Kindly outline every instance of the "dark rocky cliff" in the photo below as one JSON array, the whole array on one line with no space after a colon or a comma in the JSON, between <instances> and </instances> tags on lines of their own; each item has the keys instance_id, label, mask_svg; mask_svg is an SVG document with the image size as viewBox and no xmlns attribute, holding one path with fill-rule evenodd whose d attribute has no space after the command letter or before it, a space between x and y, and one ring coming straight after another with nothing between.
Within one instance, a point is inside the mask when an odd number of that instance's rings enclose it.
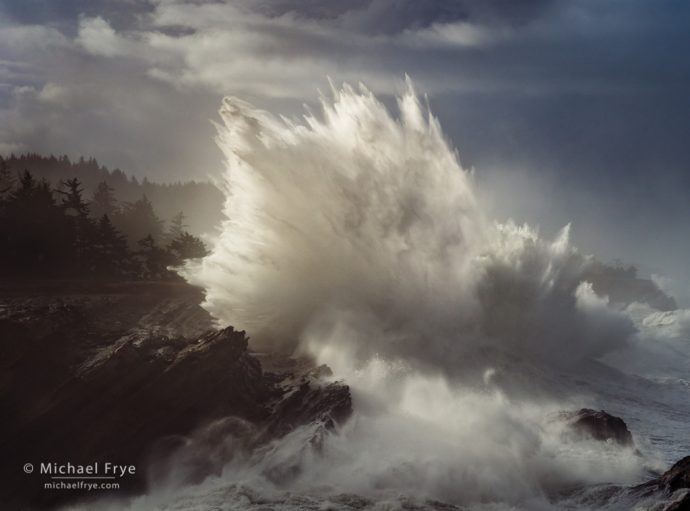
<instances>
[{"instance_id":1,"label":"dark rocky cliff","mask_svg":"<svg viewBox=\"0 0 690 511\"><path fill-rule=\"evenodd\" d=\"M188 434L208 424L242 426L243 448L250 449L284 435L304 424L314 424L318 431L328 431L347 418L351 411L349 389L340 383L321 380L324 370L317 370L307 361L271 360L271 372L265 372L259 359L249 352L246 333L229 328L219 330L211 329L211 320L199 306L200 292L185 285L121 287L98 291L81 289L69 293L37 294L4 290L0 308L0 437L3 452L1 501L25 509L51 507L59 502L80 497L80 493L43 490L44 476L22 472L23 464L47 462L82 464L107 461L137 466L137 475L126 480L118 495L146 490L146 473L168 439Z\"/></svg>"}]
</instances>

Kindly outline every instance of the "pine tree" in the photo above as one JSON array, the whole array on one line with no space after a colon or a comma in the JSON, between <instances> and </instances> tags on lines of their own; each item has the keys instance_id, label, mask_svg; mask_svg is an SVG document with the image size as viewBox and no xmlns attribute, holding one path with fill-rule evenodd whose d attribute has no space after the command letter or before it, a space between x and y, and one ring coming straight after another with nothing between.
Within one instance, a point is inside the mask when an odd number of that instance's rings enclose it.
<instances>
[{"instance_id":1,"label":"pine tree","mask_svg":"<svg viewBox=\"0 0 690 511\"><path fill-rule=\"evenodd\" d=\"M74 271L82 274L94 270L94 257L93 248L95 241L96 228L93 222L89 217L89 208L83 197L83 189L80 181L76 177L61 182L61 186L67 190L57 190L62 197L61 207L68 220L68 224L71 231L72 262L71 266Z\"/></svg>"},{"instance_id":2,"label":"pine tree","mask_svg":"<svg viewBox=\"0 0 690 511\"><path fill-rule=\"evenodd\" d=\"M13 188L14 183L14 179L8 166L4 159L0 159L0 200Z\"/></svg>"},{"instance_id":3,"label":"pine tree","mask_svg":"<svg viewBox=\"0 0 690 511\"><path fill-rule=\"evenodd\" d=\"M166 234L165 238L168 244L183 234L186 230L188 226L185 222L186 217L182 211L179 211L170 221L170 226Z\"/></svg>"},{"instance_id":4,"label":"pine tree","mask_svg":"<svg viewBox=\"0 0 690 511\"><path fill-rule=\"evenodd\" d=\"M141 199L133 203L129 203L120 211L113 215L113 224L131 240L140 240L150 235L156 241L160 239L163 232L163 223L155 213L152 204L144 193Z\"/></svg>"},{"instance_id":5,"label":"pine tree","mask_svg":"<svg viewBox=\"0 0 690 511\"><path fill-rule=\"evenodd\" d=\"M26 171L20 176L18 185L9 196L4 207L5 225L3 231L5 245L2 255L7 269L16 272L42 276L59 273L69 259L71 246L73 241L72 232L61 209L56 205L52 190L45 180L37 181L30 172Z\"/></svg>"},{"instance_id":6,"label":"pine tree","mask_svg":"<svg viewBox=\"0 0 690 511\"><path fill-rule=\"evenodd\" d=\"M174 276L167 268L174 262L169 252L157 245L155 239L149 235L138 241L139 248L138 253L141 263L141 278L148 280L165 280Z\"/></svg>"},{"instance_id":7,"label":"pine tree","mask_svg":"<svg viewBox=\"0 0 690 511\"><path fill-rule=\"evenodd\" d=\"M73 178L61 182L62 186L67 188L67 190L58 190L58 193L63 196L62 203L62 207L68 216L81 217L85 218L88 214L89 210L88 204L82 198L83 190L81 183L77 178Z\"/></svg>"},{"instance_id":8,"label":"pine tree","mask_svg":"<svg viewBox=\"0 0 690 511\"><path fill-rule=\"evenodd\" d=\"M181 264L184 260L204 257L209 254L202 240L185 231L180 234L168 245L168 249L175 259L175 264Z\"/></svg>"},{"instance_id":9,"label":"pine tree","mask_svg":"<svg viewBox=\"0 0 690 511\"><path fill-rule=\"evenodd\" d=\"M126 237L115 228L107 215L103 215L99 220L95 235L94 256L95 273L100 276L117 277L122 277L126 276L132 272L132 261L128 250Z\"/></svg>"},{"instance_id":10,"label":"pine tree","mask_svg":"<svg viewBox=\"0 0 690 511\"><path fill-rule=\"evenodd\" d=\"M37 187L37 183L34 177L28 170L25 170L19 177L19 185L15 191L10 195L10 199L15 203L19 203L23 201L30 201L36 192Z\"/></svg>"},{"instance_id":11,"label":"pine tree","mask_svg":"<svg viewBox=\"0 0 690 511\"><path fill-rule=\"evenodd\" d=\"M93 194L92 200L90 204L90 208L92 216L100 219L103 215L107 215L110 218L117 211L116 199L114 195L114 189L108 185L104 180L98 184L96 191Z\"/></svg>"},{"instance_id":12,"label":"pine tree","mask_svg":"<svg viewBox=\"0 0 690 511\"><path fill-rule=\"evenodd\" d=\"M19 185L10 195L9 200L17 206L28 209L35 208L40 212L54 208L56 205L52 191L48 182L44 179L37 181L29 171L25 170L19 179Z\"/></svg>"}]
</instances>

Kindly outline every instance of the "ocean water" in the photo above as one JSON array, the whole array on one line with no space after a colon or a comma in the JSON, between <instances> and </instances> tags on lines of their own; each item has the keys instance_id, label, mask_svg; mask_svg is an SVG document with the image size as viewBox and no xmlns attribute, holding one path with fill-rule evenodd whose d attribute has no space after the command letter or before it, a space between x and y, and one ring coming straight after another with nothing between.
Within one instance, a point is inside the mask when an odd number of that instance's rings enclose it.
<instances>
[{"instance_id":1,"label":"ocean water","mask_svg":"<svg viewBox=\"0 0 690 511\"><path fill-rule=\"evenodd\" d=\"M316 450L312 446L313 429L305 426L249 458L231 460L220 474L212 475L199 484L184 484L184 464L175 467L175 477L155 487L148 495L125 501L99 502L98 509L165 510L351 510L456 509L483 510L554 510L565 509L656 510L657 500L640 501L629 494L624 487L646 481L690 452L687 429L690 412L687 383L677 379L662 382L622 374L594 363L576 375L555 375L563 386L577 385L579 397L553 403L552 409L541 401L537 405L481 392L470 398L466 390L453 399L444 383L411 382L402 412L388 409L355 390L355 416L326 438L323 448ZM581 405L602 408L625 419L634 437L635 448L624 449L614 445L569 437L553 420L557 411ZM436 401L428 392L438 395L438 403L421 409L417 399ZM275 479L275 472L294 474L284 479ZM483 417L491 416L490 422L476 418L477 409ZM445 410L434 409L445 401Z\"/></svg>"},{"instance_id":2,"label":"ocean water","mask_svg":"<svg viewBox=\"0 0 690 511\"><path fill-rule=\"evenodd\" d=\"M225 222L209 256L180 270L188 281L206 288L205 308L222 324L248 330L256 346L311 356L352 387L354 416L315 444L315 425L302 427L253 454L229 459L222 471L195 485L186 483L184 460L173 460L169 476L153 483L149 494L127 501L99 502L99 509L251 510L400 509L544 510L561 509L651 509L653 502L634 502L624 488L646 480L690 452L689 311L658 311L643 303L616 304L596 292L586 277L594 259L571 244L568 225L553 239L542 239L534 227L489 219L477 195L472 173L464 169L433 115L408 80L394 115L365 86L335 88L321 99L322 111L296 119L281 118L235 98L224 99L218 142L227 157ZM587 406L623 417L633 434L636 446L629 448L574 436L558 413Z\"/></svg>"}]
</instances>

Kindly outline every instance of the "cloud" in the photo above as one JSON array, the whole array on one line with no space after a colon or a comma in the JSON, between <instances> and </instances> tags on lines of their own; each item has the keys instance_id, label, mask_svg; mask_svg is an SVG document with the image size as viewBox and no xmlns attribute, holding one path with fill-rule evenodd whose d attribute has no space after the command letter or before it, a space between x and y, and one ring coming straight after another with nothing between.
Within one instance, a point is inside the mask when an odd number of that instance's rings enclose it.
<instances>
[{"instance_id":1,"label":"cloud","mask_svg":"<svg viewBox=\"0 0 690 511\"><path fill-rule=\"evenodd\" d=\"M209 119L216 119L222 95L238 95L266 109L300 116L303 102L311 102L315 89L328 90L327 75L335 81L362 82L389 102L407 72L429 99L466 165L475 167L488 189L503 190L493 201L503 206L499 214L545 224L548 231L571 220L584 245L611 258L632 247L652 272L683 271L688 229L679 219L690 215L687 136L690 125L690 72L684 50L690 43L685 21L690 14L690 3L675 2L662 9L645 0L601 2L594 0L467 1L355 0L351 2L279 0L202 1L198 0L36 0L17 2L0 0L0 149L93 155L109 165L163 179L219 172L221 163ZM638 241L651 233L665 240L641 249Z\"/></svg>"},{"instance_id":2,"label":"cloud","mask_svg":"<svg viewBox=\"0 0 690 511\"><path fill-rule=\"evenodd\" d=\"M58 2L51 0L29 0L17 1L8 0L0 2L0 16L9 19L18 24L37 25L58 25L67 28L82 16L92 17L97 16L102 16L110 21L114 26L121 27L129 26L137 20L137 18L152 10L154 6L152 1L148 0L62 0Z\"/></svg>"},{"instance_id":3,"label":"cloud","mask_svg":"<svg viewBox=\"0 0 690 511\"><path fill-rule=\"evenodd\" d=\"M94 18L83 18L80 22L78 36L75 41L86 50L93 55L108 57L121 56L133 53L136 49L134 44L118 34L106 20L99 16Z\"/></svg>"},{"instance_id":4,"label":"cloud","mask_svg":"<svg viewBox=\"0 0 690 511\"><path fill-rule=\"evenodd\" d=\"M400 77L410 73L430 93L478 91L515 94L618 93L636 87L650 88L656 82L665 83L672 70L663 68L643 80L637 62L625 56L636 51L633 47L624 49L608 43L622 33L655 29L630 16L612 18L607 11L597 17L587 10L561 7L559 2L542 0L516 3L497 0L489 2L414 2L402 0L373 0L346 4L281 1L263 2L195 2L180 0L158 0L153 10L126 29L117 30L103 17L81 18L76 43L93 56L135 59L150 77L182 89L201 89L221 95L230 93L302 100L329 75L337 81L366 81L376 92L390 94L397 90ZM596 53L598 46L609 48L607 52Z\"/></svg>"},{"instance_id":5,"label":"cloud","mask_svg":"<svg viewBox=\"0 0 690 511\"><path fill-rule=\"evenodd\" d=\"M569 94L603 95L632 94L678 82L679 62L671 53L662 58L651 48L663 43L663 34L678 32L672 16L646 12L637 2L626 11L585 2L574 6L554 0L469 2L463 1L360 0L352 2L300 2L288 0L217 2L184 0L67 2L59 4L36 0L32 14L11 4L3 7L16 19L0 24L0 104L5 104L2 120L36 133L59 132L58 126L88 127L88 132L57 137L65 151L128 154L109 163L155 172L166 167L155 163L162 153L139 147L112 147L112 132L125 133L156 124L152 119L176 117L164 100L172 98L187 111L195 107L201 109L193 118L203 126L187 137L210 135L207 120L213 118L222 95L239 94L263 106L275 106L289 114L298 113L302 102L312 98L316 88L327 87L326 75L335 81L364 82L378 94L395 94L405 73L412 75L422 90L436 98L470 94L488 98L491 104L522 97L543 98ZM4 144L33 146L42 137L4 127ZM24 85L45 91L34 98L40 107L18 100L11 90ZM58 141L43 140L35 150L58 150ZM68 101L65 90L86 103L82 106ZM162 126L145 136L157 138L169 128ZM193 143L218 157L210 143ZM468 124L457 117L448 130ZM644 42L630 35L645 34ZM615 43L625 35L626 45ZM178 121L187 126L188 115ZM64 91L58 102L57 90Z\"/></svg>"},{"instance_id":6,"label":"cloud","mask_svg":"<svg viewBox=\"0 0 690 511\"><path fill-rule=\"evenodd\" d=\"M423 29L436 24L449 24L468 21L481 23L518 25L523 24L539 16L552 4L557 3L552 0L526 0L519 2L507 0L486 0L482 3L469 0L428 0L421 2L414 0L359 0L351 2L326 1L320 2L313 1L307 2L292 0L273 0L253 4L254 10L272 16L284 16L290 14L303 18L321 20L328 20L339 23L350 30L375 34L393 34L409 30Z\"/></svg>"},{"instance_id":7,"label":"cloud","mask_svg":"<svg viewBox=\"0 0 690 511\"><path fill-rule=\"evenodd\" d=\"M62 104L74 97L69 89L61 85L51 82L47 82L38 94L37 97L42 101L54 104Z\"/></svg>"}]
</instances>

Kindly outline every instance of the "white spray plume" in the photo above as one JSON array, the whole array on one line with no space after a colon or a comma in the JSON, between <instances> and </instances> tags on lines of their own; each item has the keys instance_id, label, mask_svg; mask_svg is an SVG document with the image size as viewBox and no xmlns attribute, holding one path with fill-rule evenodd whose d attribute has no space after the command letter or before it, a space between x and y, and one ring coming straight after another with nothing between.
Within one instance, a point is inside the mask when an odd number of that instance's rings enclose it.
<instances>
[{"instance_id":1,"label":"white spray plume","mask_svg":"<svg viewBox=\"0 0 690 511\"><path fill-rule=\"evenodd\" d=\"M592 261L570 246L568 225L553 241L543 241L534 229L509 222L500 225L486 218L474 192L472 175L462 168L436 120L418 98L410 82L398 101L398 119L364 87L334 89L332 99L322 98L322 115L307 114L302 122L275 117L233 97L224 99L218 141L227 156L226 221L210 256L184 270L185 277L206 289L205 307L222 323L248 330L254 341L278 349L304 349L351 385L356 415L315 454L304 447L310 431L300 428L251 462L226 468L232 478L269 492L277 489L263 475L286 463L301 467L288 489L310 495L323 491L357 493L383 499L404 493L465 504L489 501L520 502L532 509L551 507L543 496L574 485L614 480L631 481L640 474L642 463L630 450L564 440L563 424L547 419L560 408L575 406L529 392L515 393L525 380L548 380L548 369L565 367L624 345L635 329L630 318L596 294L583 277Z\"/></svg>"},{"instance_id":2,"label":"white spray plume","mask_svg":"<svg viewBox=\"0 0 690 511\"><path fill-rule=\"evenodd\" d=\"M185 270L185 277L206 289L205 307L222 323L247 330L255 341L293 349L300 341L316 352L332 341L360 360L376 355L417 361L447 369L456 365L469 349L489 345L562 363L601 353L624 342L633 329L630 320L612 310L587 287L579 287L589 261L569 245L569 226L552 242L543 242L529 226L493 223L486 218L475 196L471 174L461 167L456 153L448 144L437 121L420 101L408 78L406 90L397 101L401 117L396 120L366 87L333 89L333 99L321 98L323 115L306 114L302 123L273 116L235 98L225 98L221 112L225 127L219 127L218 143L227 156L227 218L211 255ZM334 339L334 331L347 331L347 338Z\"/></svg>"},{"instance_id":3,"label":"white spray plume","mask_svg":"<svg viewBox=\"0 0 690 511\"><path fill-rule=\"evenodd\" d=\"M304 426L252 453L238 453L220 474L190 488L173 481L130 503L130 510L171 509L395 509L448 509L427 499L471 506L473 510L521 509L542 510L562 509L557 499L579 487L604 483L630 483L642 477L644 461L631 448L574 437L557 412L586 404L582 398L568 393L574 379L564 376L569 365L625 346L634 329L631 310L616 309L584 279L592 260L578 253L569 243L569 225L552 241L543 241L531 227L490 222L475 195L471 174L463 170L438 125L409 84L397 103L401 115L396 119L365 87L334 90L332 99L322 98L322 115L307 114L302 122L280 119L235 98L224 99L218 141L227 156L227 218L210 256L182 271L189 280L206 288L205 306L221 323L248 330L254 341L279 349L303 349L328 364L351 388L355 414L313 449L314 425ZM578 377L605 380L613 374L592 363ZM675 334L687 325L686 318L656 316L657 323L666 321ZM550 393L533 392L529 380L545 383ZM231 437L210 452L235 445ZM176 465L172 475L195 469Z\"/></svg>"}]
</instances>

